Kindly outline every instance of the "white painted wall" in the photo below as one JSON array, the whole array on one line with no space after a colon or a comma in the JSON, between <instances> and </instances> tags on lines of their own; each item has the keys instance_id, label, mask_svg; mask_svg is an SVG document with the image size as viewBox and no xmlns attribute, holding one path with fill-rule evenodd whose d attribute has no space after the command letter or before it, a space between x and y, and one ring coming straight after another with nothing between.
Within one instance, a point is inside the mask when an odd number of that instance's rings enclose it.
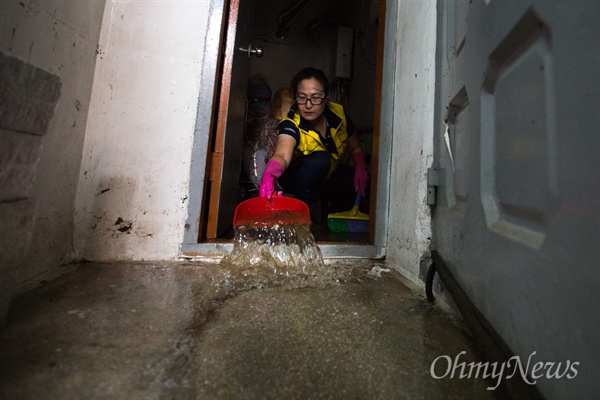
<instances>
[{"instance_id":1,"label":"white painted wall","mask_svg":"<svg viewBox=\"0 0 600 400\"><path fill-rule=\"evenodd\" d=\"M387 263L415 282L422 283L419 279L419 264L422 257L428 254L431 231L431 220L429 208L426 203L427 191L426 172L433 159L433 140L436 33L436 1L399 1L397 10L396 55L394 83L392 152L390 169L390 200L387 251Z\"/></svg>"},{"instance_id":2,"label":"white painted wall","mask_svg":"<svg viewBox=\"0 0 600 400\"><path fill-rule=\"evenodd\" d=\"M209 1L130 1L108 0L106 6L101 34L78 190L75 236L75 257L92 260L149 259L175 259L183 239L183 229L187 215L191 152L195 126L205 39L209 15Z\"/></svg>"},{"instance_id":3,"label":"white painted wall","mask_svg":"<svg viewBox=\"0 0 600 400\"><path fill-rule=\"evenodd\" d=\"M96 59L95 52L98 41L105 0L1 0L0 5L0 50L8 55L58 76L62 83L59 102L47 133L42 138L42 149L31 196L37 205L29 249L22 264L11 266L16 269L15 283L19 284L32 279L36 276L68 261L72 251L73 223L77 185L78 181L88 108ZM11 235L13 232L0 232L0 235Z\"/></svg>"}]
</instances>

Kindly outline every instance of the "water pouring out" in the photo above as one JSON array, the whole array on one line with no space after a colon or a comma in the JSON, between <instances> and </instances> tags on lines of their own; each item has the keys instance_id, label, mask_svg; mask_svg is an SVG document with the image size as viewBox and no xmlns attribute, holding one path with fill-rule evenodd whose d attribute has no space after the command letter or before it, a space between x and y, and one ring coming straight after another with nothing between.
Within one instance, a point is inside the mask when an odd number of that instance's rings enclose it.
<instances>
[{"instance_id":1,"label":"water pouring out","mask_svg":"<svg viewBox=\"0 0 600 400\"><path fill-rule=\"evenodd\" d=\"M293 198L281 196L274 196L269 200L263 197L252 198L237 205L234 216L234 246L231 253L223 258L221 265L225 267L215 284L234 292L242 290L272 286L281 286L289 288L312 286L321 286L335 281L335 271L325 267L321 252L315 241L310 228L310 215L308 206L303 202Z\"/></svg>"}]
</instances>

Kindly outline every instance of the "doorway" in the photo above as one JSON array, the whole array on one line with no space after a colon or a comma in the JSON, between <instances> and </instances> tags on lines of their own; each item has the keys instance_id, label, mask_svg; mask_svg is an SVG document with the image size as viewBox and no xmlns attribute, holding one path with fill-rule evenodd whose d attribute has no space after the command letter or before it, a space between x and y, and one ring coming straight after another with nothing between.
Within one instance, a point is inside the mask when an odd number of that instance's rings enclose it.
<instances>
[{"instance_id":1,"label":"doorway","mask_svg":"<svg viewBox=\"0 0 600 400\"><path fill-rule=\"evenodd\" d=\"M328 1L297 0L284 3L276 0L232 0L223 16L223 34L219 67L216 79L219 85L212 130L205 186L201 216L199 220L199 241L226 242L233 238L231 224L235 207L242 200L256 195L256 183L263 171L257 171L256 162L245 162L248 157L256 158L257 154L247 150L248 130L256 118L265 118L272 95L277 89L289 86L289 82L298 69L308 66L322 69L331 80L330 100L343 104L356 127L371 167L371 196L363 201L373 221L376 178L378 148L377 141L378 89L377 60L380 56L378 42L383 39L378 25L381 11L386 9L375 0ZM324 243L373 243L373 222L370 235L340 235L321 230L316 241Z\"/></svg>"}]
</instances>

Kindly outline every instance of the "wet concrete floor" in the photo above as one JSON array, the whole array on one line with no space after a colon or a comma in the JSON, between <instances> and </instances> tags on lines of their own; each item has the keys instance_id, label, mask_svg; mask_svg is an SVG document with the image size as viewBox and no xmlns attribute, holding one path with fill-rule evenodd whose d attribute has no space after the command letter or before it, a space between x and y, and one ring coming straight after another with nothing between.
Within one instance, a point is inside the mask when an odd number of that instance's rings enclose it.
<instances>
[{"instance_id":1,"label":"wet concrete floor","mask_svg":"<svg viewBox=\"0 0 600 400\"><path fill-rule=\"evenodd\" d=\"M433 360L445 354L453 359L464 350L463 362L478 361L473 343L466 330L448 313L429 303L419 289L413 291L395 271L381 273L381 277L366 275L373 265L370 261L353 261L349 264L337 263L336 268L354 270L341 283L323 286L288 289L278 286L233 293L213 285L220 266L211 262L125 264L84 263L67 273L13 300L5 327L0 332L0 399L394 399L499 399L497 392L485 390L491 384L481 379L433 378L430 371ZM438 377L443 374L448 364L440 361L436 365Z\"/></svg>"}]
</instances>

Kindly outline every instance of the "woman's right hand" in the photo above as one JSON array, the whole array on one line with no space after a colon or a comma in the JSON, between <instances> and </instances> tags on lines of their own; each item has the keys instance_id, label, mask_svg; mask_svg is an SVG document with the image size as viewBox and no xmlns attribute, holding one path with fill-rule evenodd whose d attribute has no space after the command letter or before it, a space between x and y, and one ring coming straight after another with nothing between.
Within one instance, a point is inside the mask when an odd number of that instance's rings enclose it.
<instances>
[{"instance_id":1,"label":"woman's right hand","mask_svg":"<svg viewBox=\"0 0 600 400\"><path fill-rule=\"evenodd\" d=\"M271 159L267 164L264 173L263 173L259 187L259 197L266 197L269 201L272 197L276 180L282 175L284 171L284 167L277 160Z\"/></svg>"}]
</instances>

